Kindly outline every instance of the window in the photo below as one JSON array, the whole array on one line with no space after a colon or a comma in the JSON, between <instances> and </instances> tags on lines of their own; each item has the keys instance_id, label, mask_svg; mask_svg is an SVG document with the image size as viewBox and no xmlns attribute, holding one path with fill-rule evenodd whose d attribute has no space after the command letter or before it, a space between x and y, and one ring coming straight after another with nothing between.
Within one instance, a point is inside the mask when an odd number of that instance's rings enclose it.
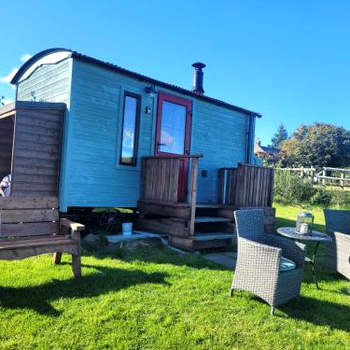
<instances>
[{"instance_id":1,"label":"window","mask_svg":"<svg viewBox=\"0 0 350 350\"><path fill-rule=\"evenodd\" d=\"M122 132L121 149L120 160L120 164L136 166L136 161L138 144L139 130L140 106L140 96L129 92L125 92L124 97L124 106L123 113Z\"/></svg>"}]
</instances>

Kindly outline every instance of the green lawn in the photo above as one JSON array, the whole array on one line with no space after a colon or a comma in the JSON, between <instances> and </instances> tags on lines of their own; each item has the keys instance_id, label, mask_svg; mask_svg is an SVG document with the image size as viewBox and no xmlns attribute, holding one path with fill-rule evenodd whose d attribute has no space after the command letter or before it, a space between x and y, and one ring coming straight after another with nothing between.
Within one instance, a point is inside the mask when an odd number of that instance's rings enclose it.
<instances>
[{"instance_id":1,"label":"green lawn","mask_svg":"<svg viewBox=\"0 0 350 350\"><path fill-rule=\"evenodd\" d=\"M233 298L227 297L232 277L232 272L204 260L198 255L179 256L166 249L144 249L131 252L120 250L109 256L83 256L83 277L79 280L73 280L68 257L64 258L62 266L51 266L49 256L36 257L18 262L0 262L1 273L0 282L0 348L19 349L31 348L70 349L92 349L103 348L132 349L224 349L228 348L247 349L343 349L350 347L350 296L347 291L350 283L334 273L321 273L321 290L317 290L312 282L309 268L306 270L301 299L292 301L278 310L275 317L269 316L269 306L248 293L238 292ZM278 225L290 224L301 209L291 207L277 206ZM322 211L315 211L317 224L323 225Z\"/></svg>"}]
</instances>

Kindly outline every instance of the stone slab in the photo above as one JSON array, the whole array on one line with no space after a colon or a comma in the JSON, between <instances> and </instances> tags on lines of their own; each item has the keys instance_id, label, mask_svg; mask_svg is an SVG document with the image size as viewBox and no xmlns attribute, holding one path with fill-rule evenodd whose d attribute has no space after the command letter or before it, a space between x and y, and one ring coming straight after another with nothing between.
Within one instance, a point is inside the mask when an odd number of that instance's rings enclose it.
<instances>
[{"instance_id":1,"label":"stone slab","mask_svg":"<svg viewBox=\"0 0 350 350\"><path fill-rule=\"evenodd\" d=\"M237 253L235 252L223 252L221 253L211 253L203 255L204 258L208 260L219 264L234 270L236 262L237 257Z\"/></svg>"}]
</instances>

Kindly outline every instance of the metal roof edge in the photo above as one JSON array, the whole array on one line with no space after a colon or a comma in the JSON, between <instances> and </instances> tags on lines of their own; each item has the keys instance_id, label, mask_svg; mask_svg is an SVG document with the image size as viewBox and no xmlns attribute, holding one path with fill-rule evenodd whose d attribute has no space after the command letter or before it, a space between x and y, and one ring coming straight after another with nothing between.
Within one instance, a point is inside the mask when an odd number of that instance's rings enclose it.
<instances>
[{"instance_id":1,"label":"metal roof edge","mask_svg":"<svg viewBox=\"0 0 350 350\"><path fill-rule=\"evenodd\" d=\"M25 62L18 71L12 79L10 83L14 85L15 84L17 83L22 76L27 70L32 65L43 57L56 52L72 52L72 50L63 48L50 48L52 49L47 49L40 52L35 55Z\"/></svg>"},{"instance_id":2,"label":"metal roof edge","mask_svg":"<svg viewBox=\"0 0 350 350\"><path fill-rule=\"evenodd\" d=\"M211 97L197 94L190 90L155 79L121 67L117 65L88 56L72 50L63 48L53 48L45 50L38 53L25 62L12 79L10 84L16 84L27 70L32 65L43 57L50 54L61 51L66 52L71 52L72 57L84 61L106 68L137 79L142 81L146 81L152 84L171 90L176 91L187 96L190 96L194 98L226 108L243 113L250 116L261 118L261 114Z\"/></svg>"},{"instance_id":3,"label":"metal roof edge","mask_svg":"<svg viewBox=\"0 0 350 350\"><path fill-rule=\"evenodd\" d=\"M195 93L190 90L155 79L149 77L127 69L121 67L117 65L88 56L72 50L72 57L84 61L100 66L116 71L122 74L130 76L138 79L142 81L146 81L152 84L156 85L172 90L179 92L185 95L189 96L211 103L234 110L254 117L261 118L262 114L240 107L236 106L220 100L204 95L199 95Z\"/></svg>"}]
</instances>

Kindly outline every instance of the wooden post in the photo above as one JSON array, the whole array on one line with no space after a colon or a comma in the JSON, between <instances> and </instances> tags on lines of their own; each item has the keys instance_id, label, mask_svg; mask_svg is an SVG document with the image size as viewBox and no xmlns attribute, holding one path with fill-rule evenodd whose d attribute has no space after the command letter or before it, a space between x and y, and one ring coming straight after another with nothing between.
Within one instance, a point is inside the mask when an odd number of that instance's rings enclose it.
<instances>
[{"instance_id":1,"label":"wooden post","mask_svg":"<svg viewBox=\"0 0 350 350\"><path fill-rule=\"evenodd\" d=\"M76 254L72 254L72 269L74 277L77 278L81 277L81 256L80 237L80 232L76 230L72 229L72 234L71 236L73 240L77 242L77 250Z\"/></svg>"},{"instance_id":2,"label":"wooden post","mask_svg":"<svg viewBox=\"0 0 350 350\"><path fill-rule=\"evenodd\" d=\"M53 254L52 263L55 264L59 264L61 263L62 253L63 252L57 252Z\"/></svg>"},{"instance_id":3,"label":"wooden post","mask_svg":"<svg viewBox=\"0 0 350 350\"><path fill-rule=\"evenodd\" d=\"M344 188L344 180L343 180L345 176L345 172L343 171L341 171L340 176L341 180L340 181L340 185L342 188L343 190Z\"/></svg>"},{"instance_id":4,"label":"wooden post","mask_svg":"<svg viewBox=\"0 0 350 350\"><path fill-rule=\"evenodd\" d=\"M315 183L315 168L311 168L311 182L313 186Z\"/></svg>"},{"instance_id":5,"label":"wooden post","mask_svg":"<svg viewBox=\"0 0 350 350\"><path fill-rule=\"evenodd\" d=\"M198 173L198 169L199 157L194 157L196 158L192 158L191 175L191 194L190 203L191 207L190 218L190 229L189 233L191 236L194 235L195 221L196 211L196 207L197 187Z\"/></svg>"}]
</instances>

